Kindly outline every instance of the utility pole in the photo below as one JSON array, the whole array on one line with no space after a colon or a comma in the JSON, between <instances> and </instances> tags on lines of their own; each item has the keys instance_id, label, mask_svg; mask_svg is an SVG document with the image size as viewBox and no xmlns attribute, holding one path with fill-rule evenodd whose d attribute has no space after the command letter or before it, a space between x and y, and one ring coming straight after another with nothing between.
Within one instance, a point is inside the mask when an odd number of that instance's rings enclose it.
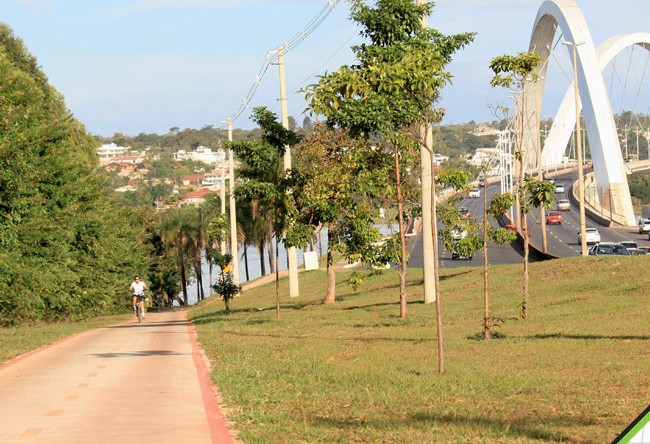
<instances>
[{"instance_id":1,"label":"utility pole","mask_svg":"<svg viewBox=\"0 0 650 444\"><path fill-rule=\"evenodd\" d=\"M577 47L585 42L563 42L563 44L572 47L573 53L574 83L575 99L576 121L576 146L578 166L578 194L580 214L580 230L581 256L587 257L586 232L586 219L585 210L583 160L581 131L580 114L580 100L578 80L577 59Z\"/></svg>"},{"instance_id":2,"label":"utility pole","mask_svg":"<svg viewBox=\"0 0 650 444\"><path fill-rule=\"evenodd\" d=\"M221 209L221 213L225 218L226 210L226 194L225 187L226 189L225 172L225 156L221 161L220 169L221 179L220 193ZM220 251L222 255L226 254L227 250L225 236L223 236L220 245Z\"/></svg>"},{"instance_id":3,"label":"utility pole","mask_svg":"<svg viewBox=\"0 0 650 444\"><path fill-rule=\"evenodd\" d=\"M282 125L285 129L289 129L288 120L288 115L286 89L285 72L284 67L283 54L284 46L278 46L278 62L279 68L280 90L281 118ZM288 247L287 254L289 273L289 293L290 297L299 297L299 287L297 263L297 251L296 247ZM291 154L290 147L287 146L284 154L284 167L285 171L291 169Z\"/></svg>"},{"instance_id":4,"label":"utility pole","mask_svg":"<svg viewBox=\"0 0 650 444\"><path fill-rule=\"evenodd\" d=\"M430 122L426 125L422 125L420 129L420 135L422 142L420 150L421 174L422 218L421 231L423 238L423 272L424 304L435 302L436 298L436 288L435 267L437 256L437 252L434 243L434 221L435 207L432 203L433 168L432 161L433 148L432 144L433 134ZM426 15L422 20L423 27L429 27ZM426 0L417 0L418 5L424 4Z\"/></svg>"},{"instance_id":5,"label":"utility pole","mask_svg":"<svg viewBox=\"0 0 650 444\"><path fill-rule=\"evenodd\" d=\"M237 224L236 223L236 209L234 191L235 185L234 162L234 154L232 149L229 149L229 197L231 245L232 265L233 282L237 285L239 284L238 253ZM228 140L232 143L232 119L228 117Z\"/></svg>"}]
</instances>

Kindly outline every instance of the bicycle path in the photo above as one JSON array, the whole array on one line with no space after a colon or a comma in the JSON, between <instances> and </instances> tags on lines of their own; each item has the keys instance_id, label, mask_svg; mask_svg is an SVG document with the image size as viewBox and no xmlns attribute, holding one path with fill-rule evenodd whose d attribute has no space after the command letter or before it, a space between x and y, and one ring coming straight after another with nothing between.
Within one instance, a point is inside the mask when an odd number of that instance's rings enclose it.
<instances>
[{"instance_id":1,"label":"bicycle path","mask_svg":"<svg viewBox=\"0 0 650 444\"><path fill-rule=\"evenodd\" d=\"M12 360L0 367L0 442L5 443L121 443L172 443L177 444L220 443L237 443L236 435L230 432L216 395L210 383L206 361L197 344L195 330L182 310L149 313L140 325L135 318L128 322L81 333Z\"/></svg>"}]
</instances>

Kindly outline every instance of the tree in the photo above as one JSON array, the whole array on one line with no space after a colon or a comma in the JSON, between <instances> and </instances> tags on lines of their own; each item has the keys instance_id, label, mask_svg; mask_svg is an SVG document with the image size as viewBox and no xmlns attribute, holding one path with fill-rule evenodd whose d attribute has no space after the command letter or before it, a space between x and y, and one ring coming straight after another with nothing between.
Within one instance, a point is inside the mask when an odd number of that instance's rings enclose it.
<instances>
[{"instance_id":1,"label":"tree","mask_svg":"<svg viewBox=\"0 0 650 444\"><path fill-rule=\"evenodd\" d=\"M517 175L518 179L517 188L515 192L517 212L517 220L516 225L524 241L524 275L522 317L527 319L528 313L528 280L529 246L531 234L528 227L527 210L530 206L523 203L527 200L525 183L524 146L525 129L524 124L524 118L526 111L526 100L525 93L527 84L536 82L538 77L535 71L540 61L540 56L532 52L522 52L514 56L506 55L495 57L491 60L490 67L494 74L490 86L507 88L516 87L519 91L516 98L518 106L518 110L515 114L513 135L514 139L514 154L517 161Z\"/></svg>"},{"instance_id":2,"label":"tree","mask_svg":"<svg viewBox=\"0 0 650 444\"><path fill-rule=\"evenodd\" d=\"M127 302L124 296L130 275L147 269L145 221L144 213L117 206L107 193L103 176L97 172L96 142L70 114L61 96L47 81L36 60L7 26L0 24L0 188L0 323L7 324L43 320L49 321L74 320L125 309Z\"/></svg>"},{"instance_id":3,"label":"tree","mask_svg":"<svg viewBox=\"0 0 650 444\"><path fill-rule=\"evenodd\" d=\"M220 267L220 276L216 283L211 286L215 291L218 294L223 298L225 304L226 312L230 312L230 300L237 296L241 291L242 287L234 283L232 275L232 265L231 267L232 257L229 253L224 255L217 251L211 260Z\"/></svg>"},{"instance_id":4,"label":"tree","mask_svg":"<svg viewBox=\"0 0 650 444\"><path fill-rule=\"evenodd\" d=\"M264 107L258 107L253 110L252 120L258 124L262 130L262 139L257 141L238 141L229 143L228 148L232 149L243 164L239 169L239 176L246 180L235 187L235 194L237 198L251 202L256 202L265 208L271 216L271 226L276 245L276 263L278 255L277 248L281 239L286 246L304 246L309 242L310 236L306 237L301 225L294 223L295 208L292 204L288 191L290 187L290 178L284 173L283 158L286 149L292 147L298 143L301 138L296 133L283 127L277 120L277 116ZM276 317L280 317L279 271L276 266Z\"/></svg>"},{"instance_id":5,"label":"tree","mask_svg":"<svg viewBox=\"0 0 650 444\"><path fill-rule=\"evenodd\" d=\"M515 198L511 193L500 194L496 194L488 206L487 203L487 192L484 192L483 236L483 250L484 260L483 264L484 290L484 317L483 321L484 337L488 341L492 336L491 328L493 323L490 315L489 302L488 253L488 240L500 245L506 243L510 243L516 240L516 234L510 230L502 228L494 229L488 222L488 215L492 216L496 221L503 216L514 203Z\"/></svg>"},{"instance_id":6,"label":"tree","mask_svg":"<svg viewBox=\"0 0 650 444\"><path fill-rule=\"evenodd\" d=\"M333 261L334 252L338 251L348 259L371 263L376 262L378 249L373 247L380 239L379 230L373 225L372 208L373 202L388 186L386 179L388 175L385 169L385 152L368 150L357 141L350 139L345 131L333 130L322 124L318 124L311 137L303 142L294 152L294 168L291 174L294 180L291 193L296 205L298 219L303 225L311 226L314 231L323 226L327 227L328 233L327 252L327 291L324 303L334 303L336 278Z\"/></svg>"},{"instance_id":7,"label":"tree","mask_svg":"<svg viewBox=\"0 0 650 444\"><path fill-rule=\"evenodd\" d=\"M352 136L368 138L377 134L386 147L392 149L394 166L393 174L400 232L400 317L406 317L406 269L407 259L404 216L411 211L405 207L404 177L411 178L414 165L417 161L421 139L415 127L420 124L427 125L441 118L442 112L431 108L438 99L441 88L449 82L451 75L443 70L454 52L472 40L473 36L469 34L447 37L434 30L424 28L421 19L430 13L433 4L415 5L412 0L377 0L375 8L368 7L363 0L353 0L352 5L352 19L363 26L362 35L367 36L371 42L353 48L359 63L351 66L343 66L336 72L322 76L318 84L308 87L310 106L315 113L326 116L328 126L348 129Z\"/></svg>"}]
</instances>

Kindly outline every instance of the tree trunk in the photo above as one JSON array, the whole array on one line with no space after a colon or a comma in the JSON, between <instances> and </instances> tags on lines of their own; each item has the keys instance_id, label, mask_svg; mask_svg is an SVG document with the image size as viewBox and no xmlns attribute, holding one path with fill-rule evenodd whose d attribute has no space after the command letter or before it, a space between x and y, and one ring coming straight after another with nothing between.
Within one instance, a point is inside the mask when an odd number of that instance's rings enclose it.
<instances>
[{"instance_id":1,"label":"tree trunk","mask_svg":"<svg viewBox=\"0 0 650 444\"><path fill-rule=\"evenodd\" d=\"M439 275L439 256L438 243L436 195L436 189L435 166L433 163L433 150L431 153L432 165L431 172L432 176L431 185L431 210L433 251L434 259L434 277L435 293L436 315L437 345L439 369L440 376L445 372L444 349L442 318L442 309L440 288Z\"/></svg>"},{"instance_id":2,"label":"tree trunk","mask_svg":"<svg viewBox=\"0 0 650 444\"><path fill-rule=\"evenodd\" d=\"M275 269L275 276L276 304L276 319L280 319L280 303L279 280L279 269L277 266ZM275 254L276 264L279 259L278 255L279 247L277 238L276 237Z\"/></svg>"},{"instance_id":3,"label":"tree trunk","mask_svg":"<svg viewBox=\"0 0 650 444\"><path fill-rule=\"evenodd\" d=\"M487 183L483 193L483 244L483 274L484 296L484 337L487 341L491 339L489 308L489 297L488 266L488 241L487 196ZM485 170L483 173L483 177L485 177Z\"/></svg>"},{"instance_id":4,"label":"tree trunk","mask_svg":"<svg viewBox=\"0 0 650 444\"><path fill-rule=\"evenodd\" d=\"M336 275L333 266L333 254L330 248L328 246L327 257L327 292L326 297L324 302L327 304L331 304L335 303L336 281ZM331 225L328 229L328 245L334 245L334 240L331 236Z\"/></svg>"},{"instance_id":5,"label":"tree trunk","mask_svg":"<svg viewBox=\"0 0 650 444\"><path fill-rule=\"evenodd\" d=\"M524 269L523 292L522 319L527 319L528 315L528 298L529 294L528 290L529 278L528 270L529 254L529 245L530 241L529 237L527 219L526 214L521 214L522 222L522 233L524 241Z\"/></svg>"},{"instance_id":6,"label":"tree trunk","mask_svg":"<svg viewBox=\"0 0 650 444\"><path fill-rule=\"evenodd\" d=\"M264 246L265 240L264 240L257 242L257 247L259 255L260 260L260 264L261 276L265 276L267 274L266 271L265 251Z\"/></svg>"},{"instance_id":7,"label":"tree trunk","mask_svg":"<svg viewBox=\"0 0 650 444\"><path fill-rule=\"evenodd\" d=\"M180 301L183 305L187 307L187 282L186 277L184 260L183 253L183 244L182 237L179 227L179 231L177 241L177 252L179 273L180 275L183 292L183 298L179 297Z\"/></svg>"},{"instance_id":8,"label":"tree trunk","mask_svg":"<svg viewBox=\"0 0 650 444\"><path fill-rule=\"evenodd\" d=\"M400 293L400 318L406 318L408 315L407 311L406 288L407 264L407 256L405 234L405 229L403 214L403 209L400 166L398 146L395 146L396 183L397 193L398 215L401 250L401 257L399 269Z\"/></svg>"},{"instance_id":9,"label":"tree trunk","mask_svg":"<svg viewBox=\"0 0 650 444\"><path fill-rule=\"evenodd\" d=\"M249 269L247 253L247 244L245 241L243 244L243 255L245 268L246 280L247 282L250 281L249 273Z\"/></svg>"},{"instance_id":10,"label":"tree trunk","mask_svg":"<svg viewBox=\"0 0 650 444\"><path fill-rule=\"evenodd\" d=\"M270 273L274 273L277 269L277 259L276 261L277 256L274 252L274 245L273 241L274 237L273 235L270 235L268 239L268 253L269 257Z\"/></svg>"}]
</instances>

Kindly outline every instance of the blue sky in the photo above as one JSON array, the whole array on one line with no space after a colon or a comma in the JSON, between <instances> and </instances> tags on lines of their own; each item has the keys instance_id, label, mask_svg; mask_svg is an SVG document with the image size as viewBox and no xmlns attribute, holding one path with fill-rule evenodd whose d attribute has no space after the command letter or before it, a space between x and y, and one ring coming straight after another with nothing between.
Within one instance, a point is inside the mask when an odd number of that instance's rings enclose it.
<instances>
[{"instance_id":1,"label":"blue sky","mask_svg":"<svg viewBox=\"0 0 650 444\"><path fill-rule=\"evenodd\" d=\"M53 86L64 96L67 106L91 133L106 136L115 134L165 133L172 127L199 129L207 125L219 127L240 108L264 62L267 53L298 34L327 5L327 0L2 0L1 21L9 25L36 58ZM448 34L473 31L478 33L474 43L456 55L449 69L455 78L453 84L444 90L441 106L448 109L444 123L482 122L495 119L487 104L503 104L506 94L489 86L491 72L488 67L491 57L527 50L533 22L542 0L438 0L428 25ZM316 75L354 61L350 46L361 42L356 25L350 21L347 3L342 0L331 14L303 41L285 55L289 113L301 124L306 103L299 89L316 81ZM650 31L650 2L646 0L576 0L588 22L595 44L620 33ZM252 107L263 105L280 114L278 66L272 64L266 71L248 109L233 122L234 128L251 128L249 113ZM557 90L568 88L568 83Z\"/></svg>"}]
</instances>

